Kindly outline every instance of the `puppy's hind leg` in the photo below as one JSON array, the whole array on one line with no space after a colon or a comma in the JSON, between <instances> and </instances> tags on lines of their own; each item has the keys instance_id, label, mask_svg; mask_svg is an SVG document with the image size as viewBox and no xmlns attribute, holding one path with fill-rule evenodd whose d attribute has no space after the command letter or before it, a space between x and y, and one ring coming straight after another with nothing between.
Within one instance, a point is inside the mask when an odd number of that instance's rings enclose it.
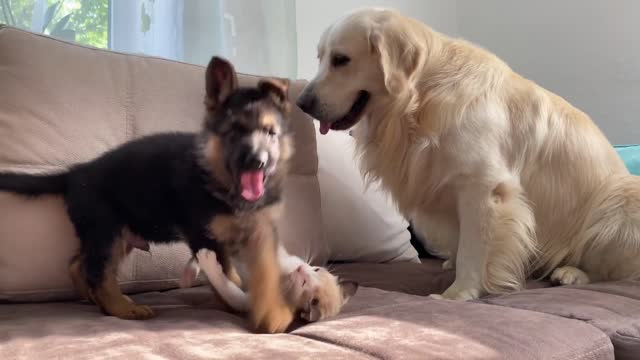
<instances>
[{"instance_id":1,"label":"puppy's hind leg","mask_svg":"<svg viewBox=\"0 0 640 360\"><path fill-rule=\"evenodd\" d=\"M82 299L87 300L92 303L93 301L90 297L89 291L89 287L86 280L86 276L84 273L82 260L81 259L81 255L77 255L72 258L69 267L69 274L72 281L76 290Z\"/></svg>"},{"instance_id":2,"label":"puppy's hind leg","mask_svg":"<svg viewBox=\"0 0 640 360\"><path fill-rule=\"evenodd\" d=\"M106 314L125 319L147 319L154 316L153 311L147 306L137 305L122 294L117 278L118 266L121 260L128 252L128 245L121 237L121 229L107 220L111 219L106 212L100 212L94 206L93 216L73 217L74 212L69 211L82 245L80 257L82 261L82 269L81 274L85 276L88 287L88 297L102 309Z\"/></svg>"},{"instance_id":3,"label":"puppy's hind leg","mask_svg":"<svg viewBox=\"0 0 640 360\"><path fill-rule=\"evenodd\" d=\"M89 296L106 314L118 317L124 319L139 320L148 319L154 317L153 311L147 306L136 304L122 294L117 278L118 266L121 259L126 253L126 245L122 240L113 241L113 247L103 252L95 252L85 255L85 269L89 286Z\"/></svg>"}]
</instances>

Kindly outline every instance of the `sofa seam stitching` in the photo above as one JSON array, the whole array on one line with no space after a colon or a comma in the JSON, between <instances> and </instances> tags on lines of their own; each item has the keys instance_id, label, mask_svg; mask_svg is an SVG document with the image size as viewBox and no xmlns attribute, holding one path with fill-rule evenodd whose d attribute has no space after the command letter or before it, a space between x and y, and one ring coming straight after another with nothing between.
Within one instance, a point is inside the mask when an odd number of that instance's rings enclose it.
<instances>
[{"instance_id":1,"label":"sofa seam stitching","mask_svg":"<svg viewBox=\"0 0 640 360\"><path fill-rule=\"evenodd\" d=\"M332 342L317 335L311 334L306 334L288 333L291 335L307 339L316 342L329 345L335 347L352 351L357 353L362 354L370 358L379 359L386 359L382 356L359 348L355 348L346 344Z\"/></svg>"}]
</instances>

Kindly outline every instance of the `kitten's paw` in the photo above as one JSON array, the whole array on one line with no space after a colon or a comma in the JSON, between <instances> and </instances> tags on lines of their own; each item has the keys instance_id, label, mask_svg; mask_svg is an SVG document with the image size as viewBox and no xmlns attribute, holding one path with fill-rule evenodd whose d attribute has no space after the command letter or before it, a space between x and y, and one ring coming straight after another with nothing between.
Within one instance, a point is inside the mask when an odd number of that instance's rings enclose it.
<instances>
[{"instance_id":1,"label":"kitten's paw","mask_svg":"<svg viewBox=\"0 0 640 360\"><path fill-rule=\"evenodd\" d=\"M587 274L581 270L577 268L569 266L563 266L555 269L551 275L550 278L552 284L560 286L567 285L579 285L588 284L590 280Z\"/></svg>"},{"instance_id":2,"label":"kitten's paw","mask_svg":"<svg viewBox=\"0 0 640 360\"><path fill-rule=\"evenodd\" d=\"M197 277L199 273L199 269L198 265L194 264L191 260L188 264L186 264L180 279L180 284L178 285L182 288L189 288L193 286Z\"/></svg>"},{"instance_id":3,"label":"kitten's paw","mask_svg":"<svg viewBox=\"0 0 640 360\"><path fill-rule=\"evenodd\" d=\"M221 265L217 259L216 253L210 250L206 249L200 249L196 255L200 269L205 272L209 276L215 276L223 274L223 270Z\"/></svg>"},{"instance_id":4,"label":"kitten's paw","mask_svg":"<svg viewBox=\"0 0 640 360\"><path fill-rule=\"evenodd\" d=\"M199 263L201 262L206 263L213 262L217 262L217 256L215 252L208 249L202 248L204 249L200 249L196 255L196 257Z\"/></svg>"},{"instance_id":5,"label":"kitten's paw","mask_svg":"<svg viewBox=\"0 0 640 360\"><path fill-rule=\"evenodd\" d=\"M442 265L442 269L445 270L451 270L455 269L455 260L453 259L449 259L445 261L444 261Z\"/></svg>"}]
</instances>

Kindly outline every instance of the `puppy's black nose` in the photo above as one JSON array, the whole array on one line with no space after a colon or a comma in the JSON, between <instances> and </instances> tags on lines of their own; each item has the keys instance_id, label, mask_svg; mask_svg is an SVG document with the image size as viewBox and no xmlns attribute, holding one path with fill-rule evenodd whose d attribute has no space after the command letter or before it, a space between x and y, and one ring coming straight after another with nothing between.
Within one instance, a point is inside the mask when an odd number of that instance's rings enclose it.
<instances>
[{"instance_id":1,"label":"puppy's black nose","mask_svg":"<svg viewBox=\"0 0 640 360\"><path fill-rule=\"evenodd\" d=\"M248 170L258 170L262 169L266 166L268 158L268 154L265 152L261 152L257 153L250 153L245 156L243 163L243 167Z\"/></svg>"},{"instance_id":2,"label":"puppy's black nose","mask_svg":"<svg viewBox=\"0 0 640 360\"><path fill-rule=\"evenodd\" d=\"M264 168L265 164L265 162L261 160L256 158L253 158L248 160L246 165L248 169L260 169Z\"/></svg>"},{"instance_id":3,"label":"puppy's black nose","mask_svg":"<svg viewBox=\"0 0 640 360\"><path fill-rule=\"evenodd\" d=\"M315 96L309 92L305 92L297 99L296 103L298 107L306 113L310 113L314 108L316 105L317 100Z\"/></svg>"}]
</instances>

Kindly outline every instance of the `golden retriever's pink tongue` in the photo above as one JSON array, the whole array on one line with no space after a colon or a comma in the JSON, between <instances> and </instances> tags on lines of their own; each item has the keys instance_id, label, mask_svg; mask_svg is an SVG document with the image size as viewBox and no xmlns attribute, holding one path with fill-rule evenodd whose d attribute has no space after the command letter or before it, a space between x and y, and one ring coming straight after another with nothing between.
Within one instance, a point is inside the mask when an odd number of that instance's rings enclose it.
<instances>
[{"instance_id":1,"label":"golden retriever's pink tongue","mask_svg":"<svg viewBox=\"0 0 640 360\"><path fill-rule=\"evenodd\" d=\"M320 133L323 135L325 135L330 131L331 125L330 123L322 122L320 124Z\"/></svg>"},{"instance_id":2,"label":"golden retriever's pink tongue","mask_svg":"<svg viewBox=\"0 0 640 360\"><path fill-rule=\"evenodd\" d=\"M241 174L240 179L241 191L241 195L246 201L254 202L258 200L263 196L264 192L264 186L263 182L264 178L264 171L260 170L255 171L248 171Z\"/></svg>"}]
</instances>

